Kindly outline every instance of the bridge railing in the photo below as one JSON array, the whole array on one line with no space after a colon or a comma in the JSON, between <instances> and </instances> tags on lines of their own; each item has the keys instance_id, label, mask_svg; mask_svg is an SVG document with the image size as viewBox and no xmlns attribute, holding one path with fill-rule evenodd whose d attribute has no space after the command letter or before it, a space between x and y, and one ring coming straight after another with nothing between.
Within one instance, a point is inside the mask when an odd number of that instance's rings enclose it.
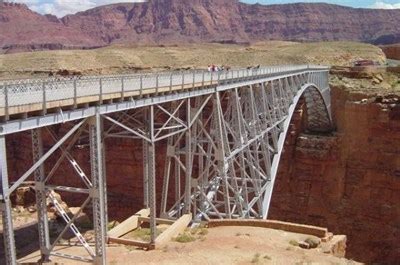
<instances>
[{"instance_id":1,"label":"bridge railing","mask_svg":"<svg viewBox=\"0 0 400 265\"><path fill-rule=\"evenodd\" d=\"M217 85L249 79L255 79L263 76L283 74L289 72L294 72L306 70L327 70L326 67L306 65L298 65L296 66L279 66L252 68L234 69L228 71L210 72L205 70L201 70L139 74L121 75L97 76L79 77L81 76L39 79L11 80L0 81L0 116L8 116L10 113L10 108L18 109L24 106L37 104L35 111L41 108L46 109L51 102L51 107L59 107L97 101L102 101L106 99L121 98L146 94L150 94L175 90L212 85Z\"/></svg>"}]
</instances>

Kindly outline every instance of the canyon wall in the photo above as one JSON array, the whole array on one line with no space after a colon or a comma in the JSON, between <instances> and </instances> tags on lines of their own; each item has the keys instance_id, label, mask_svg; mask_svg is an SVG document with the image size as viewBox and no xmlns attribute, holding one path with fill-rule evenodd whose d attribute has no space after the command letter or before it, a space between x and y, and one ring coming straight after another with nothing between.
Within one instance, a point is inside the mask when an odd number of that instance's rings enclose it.
<instances>
[{"instance_id":1,"label":"canyon wall","mask_svg":"<svg viewBox=\"0 0 400 265\"><path fill-rule=\"evenodd\" d=\"M388 59L400 60L400 44L396 44L398 45L393 45L383 46L381 47L383 51Z\"/></svg>"},{"instance_id":2,"label":"canyon wall","mask_svg":"<svg viewBox=\"0 0 400 265\"><path fill-rule=\"evenodd\" d=\"M4 53L37 50L93 48L113 44L174 44L206 42L241 43L264 40L327 41L348 40L382 44L392 44L400 41L398 26L400 22L400 10L360 9L321 3L304 3L273 5L248 4L233 0L153 0L141 3L122 3L102 6L60 18L50 15L41 15L29 9L25 4L0 3L0 51Z\"/></svg>"},{"instance_id":3,"label":"canyon wall","mask_svg":"<svg viewBox=\"0 0 400 265\"><path fill-rule=\"evenodd\" d=\"M347 256L358 261L396 264L400 259L400 105L399 96L392 95L386 98L378 98L371 102L359 103L365 96L361 94L352 94L340 88L332 87L333 118L338 130L334 135L320 136L301 134L298 119L293 121L291 137L288 137L273 196L269 218L300 223L318 225L329 228L332 232L346 234L349 240Z\"/></svg>"}]
</instances>

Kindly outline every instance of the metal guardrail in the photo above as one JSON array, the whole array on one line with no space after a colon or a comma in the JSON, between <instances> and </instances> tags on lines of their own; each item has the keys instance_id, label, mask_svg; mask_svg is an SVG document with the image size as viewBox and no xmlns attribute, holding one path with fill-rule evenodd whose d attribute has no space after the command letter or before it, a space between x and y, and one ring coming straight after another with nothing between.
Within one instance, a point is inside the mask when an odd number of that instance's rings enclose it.
<instances>
[{"instance_id":1,"label":"metal guardrail","mask_svg":"<svg viewBox=\"0 0 400 265\"><path fill-rule=\"evenodd\" d=\"M327 70L328 67L307 65L299 65L297 66L282 66L264 67L248 69L235 69L227 71L211 72L204 70L199 70L179 72L169 72L142 74L120 75L98 76L78 77L80 76L39 79L11 80L0 81L0 108L4 108L4 115L8 116L8 109L12 107L18 107L33 104L43 104L43 108L46 109L46 104L50 102L55 102L63 100L73 100L72 105L77 105L79 98L86 97L94 97L96 101L102 101L105 95L117 93L123 99L128 92L138 92L139 95L159 92L161 87L165 93L170 88L180 86L184 89L187 85L212 84L223 84L229 82L251 79L268 75L275 75L283 73L305 70Z\"/></svg>"}]
</instances>

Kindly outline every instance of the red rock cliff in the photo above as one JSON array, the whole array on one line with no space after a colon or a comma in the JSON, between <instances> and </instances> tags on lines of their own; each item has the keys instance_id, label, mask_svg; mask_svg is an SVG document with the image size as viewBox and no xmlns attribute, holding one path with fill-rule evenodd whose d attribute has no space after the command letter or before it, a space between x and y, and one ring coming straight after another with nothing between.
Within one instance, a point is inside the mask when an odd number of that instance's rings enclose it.
<instances>
[{"instance_id":1,"label":"red rock cliff","mask_svg":"<svg viewBox=\"0 0 400 265\"><path fill-rule=\"evenodd\" d=\"M398 29L400 22L400 10L383 10L359 9L319 3L308 3L277 5L250 5L234 0L151 0L146 3L125 3L103 6L58 19L51 15L43 16L32 11L22 4L0 4L0 47L7 51L15 49L57 49L76 47L95 47L118 43L156 43L160 44L171 43L177 44L191 42L244 42L262 40L303 40L310 41L333 40L355 40L385 44L400 40Z\"/></svg>"},{"instance_id":2,"label":"red rock cliff","mask_svg":"<svg viewBox=\"0 0 400 265\"><path fill-rule=\"evenodd\" d=\"M400 44L396 44L398 45L393 45L383 46L381 47L387 58L390 59L400 60Z\"/></svg>"},{"instance_id":3,"label":"red rock cliff","mask_svg":"<svg viewBox=\"0 0 400 265\"><path fill-rule=\"evenodd\" d=\"M394 96L384 104L377 102L363 104L355 101L362 99L363 95L352 95L339 88L333 88L332 98L335 121L337 125L337 134L333 136L318 136L302 135L298 138L292 137L288 139L272 199L270 218L301 223L326 226L334 232L346 233L349 240L347 256L358 261L396 264L400 259L400 110L399 96ZM299 122L293 128L294 134L299 135Z\"/></svg>"}]
</instances>

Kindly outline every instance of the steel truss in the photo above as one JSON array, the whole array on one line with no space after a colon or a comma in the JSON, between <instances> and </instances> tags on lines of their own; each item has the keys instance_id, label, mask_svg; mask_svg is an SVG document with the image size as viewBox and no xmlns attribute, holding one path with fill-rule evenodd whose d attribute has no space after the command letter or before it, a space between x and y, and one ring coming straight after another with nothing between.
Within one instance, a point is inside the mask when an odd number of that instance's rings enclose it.
<instances>
[{"instance_id":1,"label":"steel truss","mask_svg":"<svg viewBox=\"0 0 400 265\"><path fill-rule=\"evenodd\" d=\"M61 139L57 139L55 134L51 127L33 129L32 134L33 166L27 171L10 187L7 182L7 170L5 160L6 156L4 135L0 139L0 147L2 151L2 163L3 197L6 205L5 209L7 214L3 216L7 228L4 232L8 264L16 264L15 249L15 243L13 242L12 225L10 213L9 198L10 194L17 189L20 184L33 174L35 182L36 200L38 219L39 242L42 262L48 261L51 256L56 256L98 264L105 264L106 260L105 249L106 223L106 202L103 147L102 126L99 114L95 116L81 121L75 124ZM85 131L89 132L88 136L90 144L91 179L89 179L72 155L72 149ZM51 184L52 179L57 173L57 168L66 160L71 166L85 188L70 187ZM53 191L69 192L83 194L87 196L79 211L73 217L67 214L58 200ZM93 249L74 223L78 217L92 201L93 213L94 242L95 248ZM68 231L72 232L82 246L86 249L88 256L74 256L57 250L56 246ZM49 198L66 225L61 233L55 238L50 239L50 235L46 202ZM54 144L45 154L43 150L42 135L45 131L54 140ZM46 160L56 153L60 155L52 168L46 176L44 168Z\"/></svg>"},{"instance_id":2,"label":"steel truss","mask_svg":"<svg viewBox=\"0 0 400 265\"><path fill-rule=\"evenodd\" d=\"M267 218L268 211L283 145L293 112L300 97L304 96L307 109L307 127L310 131L323 132L331 130L330 103L327 71L310 71L262 79L258 82L244 83L230 83L214 89L207 88L207 93L193 93L184 90L185 95L193 96L176 97L163 101L158 99L151 103L151 99L142 99L148 104L105 113L100 105L93 114L68 123L74 126L60 139L51 127L33 128L32 133L33 166L10 187L8 181L5 136L0 134L1 202L6 259L8 264L16 264L15 246L12 226L10 194L32 174L35 180L41 260L46 262L52 255L100 264L106 264L107 203L104 138L119 138L140 140L143 147L143 206L150 209L151 244L155 243L157 214L163 218L176 219L184 214L192 213L195 221L208 220L214 218ZM72 192L87 195L78 213L71 217L66 214L52 191ZM82 183L83 188L51 185L51 181L63 161L68 162ZM56 245L67 231L71 231L89 254L85 257L73 256L56 250ZM92 204L94 232L94 250L74 223L79 215L90 203ZM50 239L46 202L49 197L66 223L64 230L54 239ZM157 183L156 160L158 144L167 144L165 159L161 203L157 206L156 189ZM83 139L89 147L91 171L91 177L87 176L73 156L72 148ZM44 153L42 133L49 134L55 143ZM45 170L45 161L56 152L60 155L50 170Z\"/></svg>"},{"instance_id":3,"label":"steel truss","mask_svg":"<svg viewBox=\"0 0 400 265\"><path fill-rule=\"evenodd\" d=\"M176 218L187 212L189 207L197 220L216 218L261 218L266 217L270 201L267 194L272 193L273 184L279 161L275 158L279 156L283 147L282 143L285 137L294 106L301 95L305 96L308 109L309 129L315 131L325 131L331 129L330 117L322 96L318 89L302 87L310 80L315 78L311 75L298 75L287 78L282 78L249 86L237 87L231 90L214 93L209 103L197 97L191 112L195 112L202 104L209 104L206 118L202 113L191 120L192 126L186 131L168 140L167 161L165 167L163 195L160 215L163 217ZM181 187L183 175L186 181L186 187L183 193ZM173 180L176 189L171 189L170 184ZM174 201L170 204L167 199L175 197ZM319 85L324 85L322 79ZM172 192L174 196L168 195Z\"/></svg>"}]
</instances>

